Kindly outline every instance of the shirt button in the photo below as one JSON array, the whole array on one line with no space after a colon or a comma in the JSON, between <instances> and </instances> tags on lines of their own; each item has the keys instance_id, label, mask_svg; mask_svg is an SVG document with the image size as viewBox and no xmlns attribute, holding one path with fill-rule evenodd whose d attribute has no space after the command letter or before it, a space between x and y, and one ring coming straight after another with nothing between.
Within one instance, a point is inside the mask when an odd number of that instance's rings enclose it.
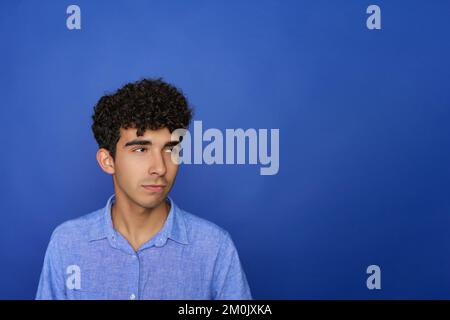
<instances>
[{"instance_id":1,"label":"shirt button","mask_svg":"<svg viewBox=\"0 0 450 320\"><path fill-rule=\"evenodd\" d=\"M131 300L135 300L136 297L135 294L131 294L129 298Z\"/></svg>"},{"instance_id":2,"label":"shirt button","mask_svg":"<svg viewBox=\"0 0 450 320\"><path fill-rule=\"evenodd\" d=\"M137 257L134 253L132 256L133 259L136 259Z\"/></svg>"}]
</instances>

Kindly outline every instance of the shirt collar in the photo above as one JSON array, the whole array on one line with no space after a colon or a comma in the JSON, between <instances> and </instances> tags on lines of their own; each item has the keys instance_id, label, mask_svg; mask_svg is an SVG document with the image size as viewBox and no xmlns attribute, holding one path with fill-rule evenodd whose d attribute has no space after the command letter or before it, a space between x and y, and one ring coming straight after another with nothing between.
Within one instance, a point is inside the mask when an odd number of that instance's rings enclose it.
<instances>
[{"instance_id":1,"label":"shirt collar","mask_svg":"<svg viewBox=\"0 0 450 320\"><path fill-rule=\"evenodd\" d=\"M170 203L170 210L167 218L162 228L155 236L155 246L159 247L164 246L169 238L181 244L189 244L187 233L186 223L183 211L176 205L171 197L166 196ZM107 238L114 247L114 239L117 231L114 229L111 216L111 209L112 205L115 201L115 193L108 198L105 208L100 209L102 217L92 226L89 240L92 241Z\"/></svg>"}]
</instances>

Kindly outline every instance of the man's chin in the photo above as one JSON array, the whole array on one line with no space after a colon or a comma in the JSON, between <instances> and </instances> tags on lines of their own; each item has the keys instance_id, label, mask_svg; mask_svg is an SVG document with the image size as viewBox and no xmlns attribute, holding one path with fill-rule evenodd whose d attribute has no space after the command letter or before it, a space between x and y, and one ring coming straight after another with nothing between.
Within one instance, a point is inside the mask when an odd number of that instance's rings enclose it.
<instances>
[{"instance_id":1,"label":"man's chin","mask_svg":"<svg viewBox=\"0 0 450 320\"><path fill-rule=\"evenodd\" d=\"M148 194L143 197L142 196L141 206L142 206L147 209L154 209L158 207L165 201L166 195L167 194L148 195Z\"/></svg>"}]
</instances>

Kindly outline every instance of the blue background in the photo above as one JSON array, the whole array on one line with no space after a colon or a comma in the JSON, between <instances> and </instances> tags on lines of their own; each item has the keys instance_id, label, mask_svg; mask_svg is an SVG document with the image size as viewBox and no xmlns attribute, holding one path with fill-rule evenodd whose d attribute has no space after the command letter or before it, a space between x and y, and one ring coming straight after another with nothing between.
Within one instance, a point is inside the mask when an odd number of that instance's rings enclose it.
<instances>
[{"instance_id":1,"label":"blue background","mask_svg":"<svg viewBox=\"0 0 450 320\"><path fill-rule=\"evenodd\" d=\"M203 128L280 128L280 172L274 176L261 176L257 165L182 165L172 196L180 207L228 229L236 244L255 299L371 299L450 298L450 89L450 1L208 1L13 1L0 4L0 29L1 151L0 299L33 299L51 231L60 223L103 207L113 191L112 178L101 170L94 157L97 147L90 128L92 109L100 96L138 78L160 76L181 88L195 108L195 120L203 120ZM382 31L366 29L366 9L371 3L381 6ZM71 3L81 6L81 30L66 29L66 9ZM373 263L381 267L381 290L366 289L366 268Z\"/></svg>"}]
</instances>

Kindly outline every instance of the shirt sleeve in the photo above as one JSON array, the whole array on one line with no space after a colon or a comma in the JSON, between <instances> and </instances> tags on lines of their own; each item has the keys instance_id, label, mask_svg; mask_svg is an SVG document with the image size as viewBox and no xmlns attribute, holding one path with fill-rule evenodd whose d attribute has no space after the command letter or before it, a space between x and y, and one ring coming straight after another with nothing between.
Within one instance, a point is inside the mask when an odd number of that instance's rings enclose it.
<instances>
[{"instance_id":1,"label":"shirt sleeve","mask_svg":"<svg viewBox=\"0 0 450 320\"><path fill-rule=\"evenodd\" d=\"M61 257L58 245L57 228L53 233L46 251L43 266L41 273L36 296L36 300L57 300L66 299L64 275L62 274Z\"/></svg>"},{"instance_id":2,"label":"shirt sleeve","mask_svg":"<svg viewBox=\"0 0 450 320\"><path fill-rule=\"evenodd\" d=\"M214 269L213 286L213 300L252 300L251 294L247 279L244 271L235 245L228 232L225 232L225 235L218 253Z\"/></svg>"}]
</instances>

